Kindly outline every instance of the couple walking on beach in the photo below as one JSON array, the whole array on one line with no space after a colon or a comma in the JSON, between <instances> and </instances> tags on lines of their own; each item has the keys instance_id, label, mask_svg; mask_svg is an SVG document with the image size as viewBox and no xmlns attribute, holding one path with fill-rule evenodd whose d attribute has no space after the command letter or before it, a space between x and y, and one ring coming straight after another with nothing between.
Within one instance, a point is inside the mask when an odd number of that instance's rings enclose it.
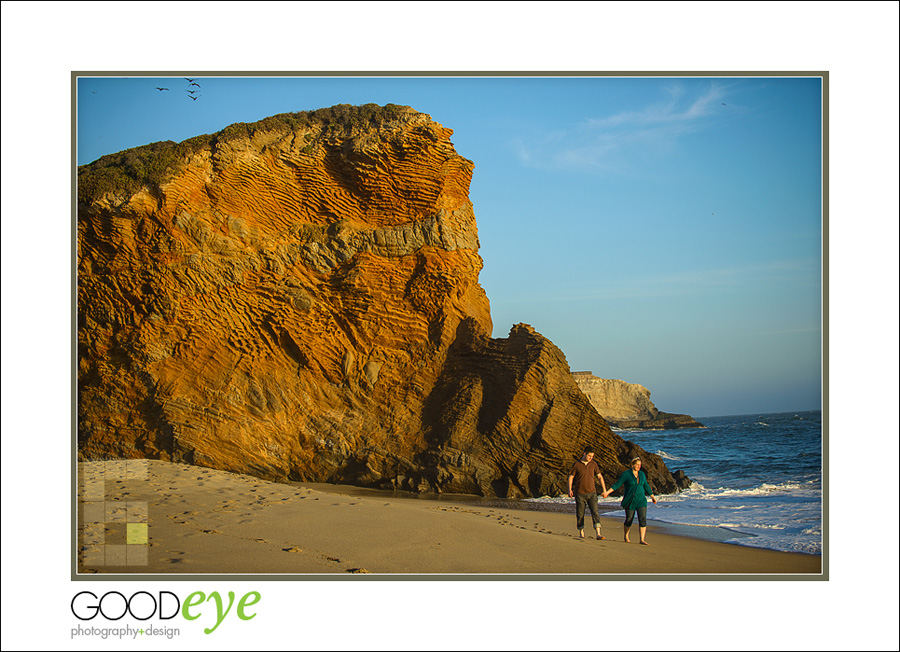
<instances>
[{"instance_id":1,"label":"couple walking on beach","mask_svg":"<svg viewBox=\"0 0 900 652\"><path fill-rule=\"evenodd\" d=\"M646 546L646 523L647 495L655 505L657 500L641 468L641 460L635 457L631 463L631 469L624 471L614 485L607 489L598 465L593 461L594 453L592 447L588 446L584 451L582 458L574 464L568 478L569 496L576 499L576 523L580 537L584 539L585 508L589 507L598 541L605 539L601 532L597 492L594 477L600 481L604 498L623 485L625 490L621 505L625 509L626 517L624 524L624 540L630 542L629 533L635 514L639 515L640 543Z\"/></svg>"}]
</instances>

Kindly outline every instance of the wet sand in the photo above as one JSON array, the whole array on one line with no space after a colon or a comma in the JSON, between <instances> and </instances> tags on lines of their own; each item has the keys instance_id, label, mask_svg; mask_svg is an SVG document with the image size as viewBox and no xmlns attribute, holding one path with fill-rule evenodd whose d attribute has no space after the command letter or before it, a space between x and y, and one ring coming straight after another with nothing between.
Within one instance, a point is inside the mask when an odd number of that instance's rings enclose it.
<instances>
[{"instance_id":1,"label":"wet sand","mask_svg":"<svg viewBox=\"0 0 900 652\"><path fill-rule=\"evenodd\" d=\"M156 461L79 463L78 544L78 572L124 575L308 575L371 576L512 575L593 576L798 575L816 578L821 574L821 556L773 551L671 535L649 527L646 546L640 545L637 524L631 530L631 544L623 540L621 519L603 518L605 540L597 541L588 526L585 539L578 538L573 513L521 510L464 498L433 500L411 499L333 486L281 484L207 468Z\"/></svg>"}]
</instances>

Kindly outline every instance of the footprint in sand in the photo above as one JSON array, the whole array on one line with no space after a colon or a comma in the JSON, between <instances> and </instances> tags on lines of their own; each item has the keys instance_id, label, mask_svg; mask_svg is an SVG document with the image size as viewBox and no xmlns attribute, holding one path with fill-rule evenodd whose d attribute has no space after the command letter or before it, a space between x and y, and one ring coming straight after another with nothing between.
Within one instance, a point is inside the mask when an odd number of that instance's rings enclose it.
<instances>
[{"instance_id":1,"label":"footprint in sand","mask_svg":"<svg viewBox=\"0 0 900 652\"><path fill-rule=\"evenodd\" d=\"M295 547L288 548L284 548L283 550L284 552L297 553L301 553L303 552L301 548L295 546Z\"/></svg>"},{"instance_id":2,"label":"footprint in sand","mask_svg":"<svg viewBox=\"0 0 900 652\"><path fill-rule=\"evenodd\" d=\"M361 574L367 574L370 572L363 568L352 568L351 569L347 569L344 571L348 573Z\"/></svg>"}]
</instances>

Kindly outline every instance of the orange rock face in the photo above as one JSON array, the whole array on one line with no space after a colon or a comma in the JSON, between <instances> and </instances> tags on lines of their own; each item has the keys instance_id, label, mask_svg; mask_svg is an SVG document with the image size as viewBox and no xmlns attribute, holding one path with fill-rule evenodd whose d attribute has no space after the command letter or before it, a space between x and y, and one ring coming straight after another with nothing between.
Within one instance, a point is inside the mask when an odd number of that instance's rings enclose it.
<instances>
[{"instance_id":1,"label":"orange rock face","mask_svg":"<svg viewBox=\"0 0 900 652\"><path fill-rule=\"evenodd\" d=\"M574 384L561 351L528 327L516 327L508 340L492 340L488 298L477 282L481 266L473 207L467 196L474 164L457 154L450 141L451 131L407 107L347 107L281 116L180 144L159 144L107 157L79 170L78 263L79 453L83 458L142 457L169 459L276 479L347 482L420 491L454 491L507 496L553 494L564 490L570 464L585 443L592 443L611 478L634 449L614 435ZM671 475L659 459L654 478L662 491L674 489Z\"/></svg>"}]
</instances>

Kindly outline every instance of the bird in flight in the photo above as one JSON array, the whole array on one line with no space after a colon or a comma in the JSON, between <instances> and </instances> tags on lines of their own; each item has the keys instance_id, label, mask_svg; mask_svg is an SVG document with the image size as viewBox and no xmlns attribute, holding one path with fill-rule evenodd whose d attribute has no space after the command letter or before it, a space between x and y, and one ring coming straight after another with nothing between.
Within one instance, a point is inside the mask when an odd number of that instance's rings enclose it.
<instances>
[{"instance_id":1,"label":"bird in flight","mask_svg":"<svg viewBox=\"0 0 900 652\"><path fill-rule=\"evenodd\" d=\"M157 87L155 88L159 91L170 91L168 90L170 89L161 87Z\"/></svg>"},{"instance_id":2,"label":"bird in flight","mask_svg":"<svg viewBox=\"0 0 900 652\"><path fill-rule=\"evenodd\" d=\"M186 92L190 94L193 94L198 92L199 91L195 90L188 89Z\"/></svg>"},{"instance_id":3,"label":"bird in flight","mask_svg":"<svg viewBox=\"0 0 900 652\"><path fill-rule=\"evenodd\" d=\"M195 101L197 100L199 96L195 96L191 95L189 97L190 99Z\"/></svg>"},{"instance_id":4,"label":"bird in flight","mask_svg":"<svg viewBox=\"0 0 900 652\"><path fill-rule=\"evenodd\" d=\"M185 79L190 82L194 82L195 80L196 79L186 78Z\"/></svg>"}]
</instances>

